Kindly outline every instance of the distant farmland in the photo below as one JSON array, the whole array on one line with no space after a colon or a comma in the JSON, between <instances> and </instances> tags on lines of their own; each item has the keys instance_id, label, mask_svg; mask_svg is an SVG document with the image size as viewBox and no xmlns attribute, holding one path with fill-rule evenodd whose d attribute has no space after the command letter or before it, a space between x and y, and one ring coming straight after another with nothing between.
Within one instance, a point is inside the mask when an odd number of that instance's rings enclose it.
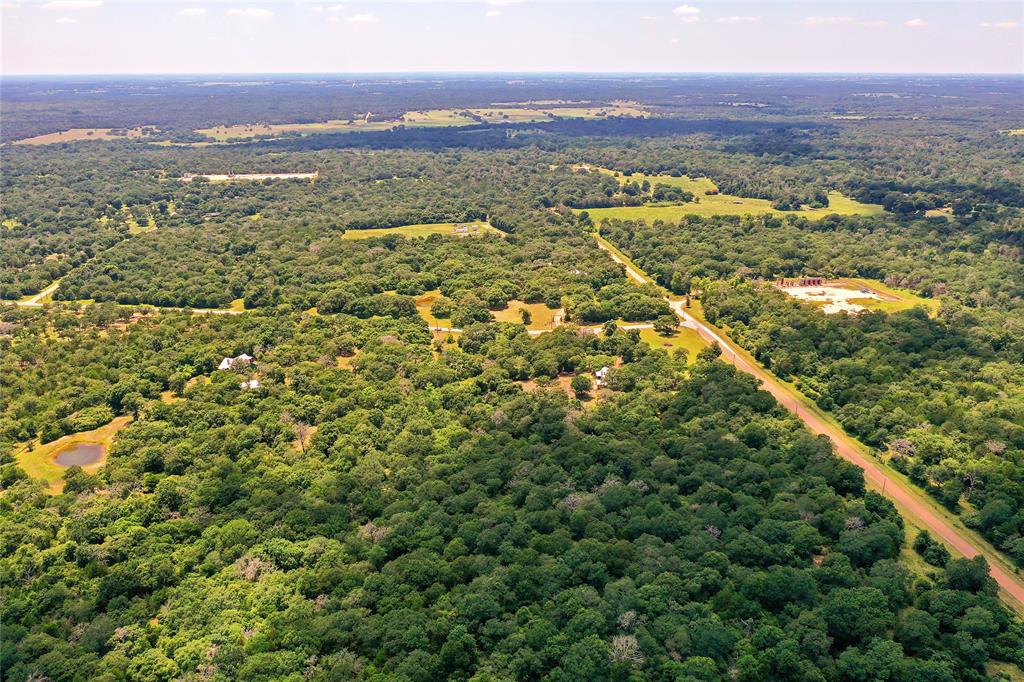
<instances>
[{"instance_id":1,"label":"distant farmland","mask_svg":"<svg viewBox=\"0 0 1024 682\"><path fill-rule=\"evenodd\" d=\"M723 215L771 214L780 216L795 215L812 219L819 219L829 214L852 215L880 215L885 212L881 205L860 203L837 192L829 192L829 206L825 208L815 208L805 207L798 211L785 211L772 208L770 200L719 193L717 186L708 177L694 178L679 176L634 174L628 177L605 169L598 168L593 171L615 175L623 186L628 182L649 182L652 188L659 183L679 188L694 194L695 201L683 203L666 203L604 208L577 209L576 213L586 211L597 225L604 219L636 220L675 222L687 215L711 216Z\"/></svg>"}]
</instances>

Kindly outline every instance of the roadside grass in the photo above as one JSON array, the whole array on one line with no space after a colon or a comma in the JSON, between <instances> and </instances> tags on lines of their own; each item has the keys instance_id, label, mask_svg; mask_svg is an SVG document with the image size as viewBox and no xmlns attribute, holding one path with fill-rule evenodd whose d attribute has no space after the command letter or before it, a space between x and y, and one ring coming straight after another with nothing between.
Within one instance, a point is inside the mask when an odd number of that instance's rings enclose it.
<instances>
[{"instance_id":1,"label":"roadside grass","mask_svg":"<svg viewBox=\"0 0 1024 682\"><path fill-rule=\"evenodd\" d=\"M340 237L344 240L366 239L391 235L397 235L405 237L424 237L434 234L438 234L455 237L477 237L485 234L502 236L506 234L482 220L462 223L415 224L389 228L355 229L348 230ZM475 226L477 230L459 234L455 230L457 225Z\"/></svg>"},{"instance_id":2,"label":"roadside grass","mask_svg":"<svg viewBox=\"0 0 1024 682\"><path fill-rule=\"evenodd\" d=\"M83 470L89 473L94 473L105 464L109 450L118 432L124 428L131 420L131 416L120 416L103 426L96 429L67 435L49 443L24 450L16 455L19 466L32 478L43 480L52 494L59 494L63 487L63 475L68 469L55 463L55 459L59 452L73 445L81 443L98 443L104 446L103 456L97 462L83 466Z\"/></svg>"}]
</instances>

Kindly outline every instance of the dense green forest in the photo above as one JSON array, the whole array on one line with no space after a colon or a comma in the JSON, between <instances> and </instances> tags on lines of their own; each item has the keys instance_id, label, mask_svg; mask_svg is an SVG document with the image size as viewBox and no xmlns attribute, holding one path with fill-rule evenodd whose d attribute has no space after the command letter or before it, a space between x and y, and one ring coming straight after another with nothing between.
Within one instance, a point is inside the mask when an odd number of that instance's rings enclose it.
<instances>
[{"instance_id":1,"label":"dense green forest","mask_svg":"<svg viewBox=\"0 0 1024 682\"><path fill-rule=\"evenodd\" d=\"M275 77L228 85L178 78L4 82L0 224L0 680L358 680L971 681L1012 678L1024 669L1024 625L998 592L984 559L964 560L865 484L864 474L690 330L678 328L665 289L727 333L1010 558L1024 567L1024 138L1002 132L1020 125L1019 81L1003 78L662 78L443 78L429 84L390 78L299 82ZM309 122L353 115L546 100L639 101L652 116L280 136L239 144L208 144L197 128L248 122ZM835 192L886 207L879 216L686 216L679 223L593 222L586 208L700 200L664 185L632 186L579 164L631 173L711 178L722 192L797 208ZM832 316L767 286L775 277L864 277L917 294L933 307ZM159 126L154 139L19 145L5 142L77 126L128 127ZM102 465L63 467L42 453L114 425ZM497 228L466 236L345 238L358 230L474 221ZM561 311L553 330L494 320L519 317L511 301ZM594 242L597 231L656 281L640 286ZM316 173L315 178L210 182L194 174ZM429 312L462 331L430 331ZM223 359L254 357L225 370Z\"/></svg>"},{"instance_id":2,"label":"dense green forest","mask_svg":"<svg viewBox=\"0 0 1024 682\"><path fill-rule=\"evenodd\" d=\"M55 679L167 679L198 674L217 679L350 678L453 679L719 679L731 668L744 679L976 679L988 660L1020 661L1024 632L997 599L983 564L956 559L923 575L910 572L900 559L904 523L884 497L866 492L860 470L833 457L828 442L811 437L748 378L706 354L687 376L673 359L622 330L602 338L557 332L533 341L517 326L484 324L436 358L425 329L413 321L276 313L198 318L167 314L116 328L115 321L54 311L17 315L16 343L31 344L59 329L63 338L104 338L126 350L117 357L87 346L78 352L98 368L127 363L108 395L173 389L184 399L146 402L111 452L109 464L95 476L69 469L63 494L53 498L5 464L3 598L5 676L22 680L31 672ZM544 376L547 355L557 371L591 368L620 356L615 397L585 408L556 389L528 395L512 377ZM212 370L217 355L256 351L264 389L240 392L234 372ZM331 353L358 351L354 371L336 368ZM190 385L186 378L203 373L211 380Z\"/></svg>"}]
</instances>

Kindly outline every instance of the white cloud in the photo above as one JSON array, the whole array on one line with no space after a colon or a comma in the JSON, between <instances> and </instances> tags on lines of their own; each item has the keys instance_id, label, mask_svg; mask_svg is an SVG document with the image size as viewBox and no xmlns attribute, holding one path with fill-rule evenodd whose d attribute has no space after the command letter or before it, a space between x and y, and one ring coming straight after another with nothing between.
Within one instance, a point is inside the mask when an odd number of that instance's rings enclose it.
<instances>
[{"instance_id":1,"label":"white cloud","mask_svg":"<svg viewBox=\"0 0 1024 682\"><path fill-rule=\"evenodd\" d=\"M102 0L51 0L38 6L42 9L51 10L82 10L99 8L104 4Z\"/></svg>"},{"instance_id":2,"label":"white cloud","mask_svg":"<svg viewBox=\"0 0 1024 682\"><path fill-rule=\"evenodd\" d=\"M347 20L350 24L359 25L367 25L376 23L377 19L375 15L367 12L368 13L361 13L350 16Z\"/></svg>"},{"instance_id":3,"label":"white cloud","mask_svg":"<svg viewBox=\"0 0 1024 682\"><path fill-rule=\"evenodd\" d=\"M268 18L272 17L274 13L270 10L262 8L253 8L233 8L226 10L225 14L228 16L235 16L253 18Z\"/></svg>"},{"instance_id":4,"label":"white cloud","mask_svg":"<svg viewBox=\"0 0 1024 682\"><path fill-rule=\"evenodd\" d=\"M701 13L701 9L693 6L687 5L681 5L673 9L672 13L677 16L697 15Z\"/></svg>"},{"instance_id":5,"label":"white cloud","mask_svg":"<svg viewBox=\"0 0 1024 682\"><path fill-rule=\"evenodd\" d=\"M63 16L56 19L56 23L61 24L75 24L78 20L74 18L70 17Z\"/></svg>"},{"instance_id":6,"label":"white cloud","mask_svg":"<svg viewBox=\"0 0 1024 682\"><path fill-rule=\"evenodd\" d=\"M985 28L990 28L1002 30L1007 30L1019 28L1019 23L1015 21L1003 21L1001 22L983 22L979 24L980 27Z\"/></svg>"},{"instance_id":7,"label":"white cloud","mask_svg":"<svg viewBox=\"0 0 1024 682\"><path fill-rule=\"evenodd\" d=\"M16 9L20 7L20 3L16 2L0 2L0 9L7 10L12 10Z\"/></svg>"},{"instance_id":8,"label":"white cloud","mask_svg":"<svg viewBox=\"0 0 1024 682\"><path fill-rule=\"evenodd\" d=\"M906 21L904 25L909 28L921 28L927 26L927 22L924 20L919 18L915 18L910 20Z\"/></svg>"},{"instance_id":9,"label":"white cloud","mask_svg":"<svg viewBox=\"0 0 1024 682\"><path fill-rule=\"evenodd\" d=\"M661 19L662 18L657 16L651 15L644 15L640 18L645 21L657 21Z\"/></svg>"},{"instance_id":10,"label":"white cloud","mask_svg":"<svg viewBox=\"0 0 1024 682\"><path fill-rule=\"evenodd\" d=\"M679 39L677 38L671 38L669 42L674 45L679 43Z\"/></svg>"},{"instance_id":11,"label":"white cloud","mask_svg":"<svg viewBox=\"0 0 1024 682\"><path fill-rule=\"evenodd\" d=\"M838 16L810 16L806 17L800 21L800 25L811 26L850 26L868 28L879 28L887 26L888 22L881 20L858 20L851 16L847 15L840 15Z\"/></svg>"},{"instance_id":12,"label":"white cloud","mask_svg":"<svg viewBox=\"0 0 1024 682\"><path fill-rule=\"evenodd\" d=\"M485 17L490 18L496 18L501 16L502 12L498 10L490 10L485 13Z\"/></svg>"},{"instance_id":13,"label":"white cloud","mask_svg":"<svg viewBox=\"0 0 1024 682\"><path fill-rule=\"evenodd\" d=\"M344 12L348 9L346 5L338 4L333 5L322 8L329 13L336 14Z\"/></svg>"},{"instance_id":14,"label":"white cloud","mask_svg":"<svg viewBox=\"0 0 1024 682\"><path fill-rule=\"evenodd\" d=\"M189 17L202 17L207 15L208 11L206 8L196 8L184 8L177 11L176 13L178 16Z\"/></svg>"},{"instance_id":15,"label":"white cloud","mask_svg":"<svg viewBox=\"0 0 1024 682\"><path fill-rule=\"evenodd\" d=\"M734 15L732 16L720 17L713 20L717 23L731 24L750 23L756 23L761 20L761 16L742 16Z\"/></svg>"}]
</instances>

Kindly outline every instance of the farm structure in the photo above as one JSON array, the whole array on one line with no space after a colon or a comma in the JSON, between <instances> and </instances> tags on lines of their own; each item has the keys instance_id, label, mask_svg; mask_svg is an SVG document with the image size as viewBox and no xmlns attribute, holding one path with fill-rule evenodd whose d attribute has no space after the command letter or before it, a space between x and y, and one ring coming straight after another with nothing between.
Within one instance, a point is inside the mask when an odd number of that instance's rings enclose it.
<instances>
[{"instance_id":1,"label":"farm structure","mask_svg":"<svg viewBox=\"0 0 1024 682\"><path fill-rule=\"evenodd\" d=\"M801 278L792 279L780 278L775 284L780 287L791 287L795 286L799 287L814 286L822 286L825 282L823 277L805 277Z\"/></svg>"}]
</instances>

